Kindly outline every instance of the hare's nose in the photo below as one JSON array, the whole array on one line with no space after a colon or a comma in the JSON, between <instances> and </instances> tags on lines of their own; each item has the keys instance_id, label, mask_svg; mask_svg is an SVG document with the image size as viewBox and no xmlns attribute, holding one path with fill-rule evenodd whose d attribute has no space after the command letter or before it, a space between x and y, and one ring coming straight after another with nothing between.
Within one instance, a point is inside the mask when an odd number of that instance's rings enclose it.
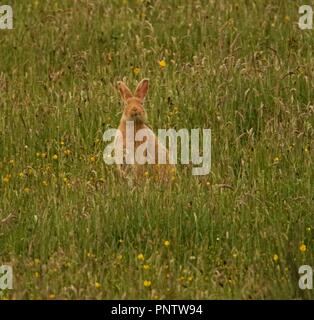
<instances>
[{"instance_id":1,"label":"hare's nose","mask_svg":"<svg viewBox=\"0 0 314 320\"><path fill-rule=\"evenodd\" d=\"M132 110L133 112L137 112L137 108L135 106Z\"/></svg>"}]
</instances>

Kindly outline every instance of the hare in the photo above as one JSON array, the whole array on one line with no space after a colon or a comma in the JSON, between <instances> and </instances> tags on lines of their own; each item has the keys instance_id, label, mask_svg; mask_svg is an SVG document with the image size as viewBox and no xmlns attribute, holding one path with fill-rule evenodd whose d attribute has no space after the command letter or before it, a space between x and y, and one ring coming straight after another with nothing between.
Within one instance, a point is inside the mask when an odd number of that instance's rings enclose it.
<instances>
[{"instance_id":1,"label":"hare","mask_svg":"<svg viewBox=\"0 0 314 320\"><path fill-rule=\"evenodd\" d=\"M115 146L123 150L123 164L118 166L118 170L123 177L140 179L151 174L159 180L168 180L175 171L175 167L169 164L169 157L167 149L161 144L156 136L147 124L147 115L143 103L148 91L148 79L144 79L139 82L134 94L134 96L124 82L118 81L118 89L121 95L124 104L124 108L118 129L118 133L115 138ZM158 165L158 155L163 155L166 160L166 164ZM135 139L139 131L144 132L143 139ZM142 145L144 152L139 155L137 151ZM153 164L149 167L147 163ZM129 128L131 128L131 135Z\"/></svg>"}]
</instances>

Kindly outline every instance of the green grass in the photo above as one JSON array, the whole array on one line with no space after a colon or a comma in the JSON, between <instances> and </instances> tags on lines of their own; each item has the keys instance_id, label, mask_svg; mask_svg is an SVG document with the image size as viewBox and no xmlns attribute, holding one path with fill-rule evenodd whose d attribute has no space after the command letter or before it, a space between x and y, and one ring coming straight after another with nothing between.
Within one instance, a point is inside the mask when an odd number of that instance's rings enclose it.
<instances>
[{"instance_id":1,"label":"green grass","mask_svg":"<svg viewBox=\"0 0 314 320\"><path fill-rule=\"evenodd\" d=\"M12 264L14 271L14 289L5 292L2 298L23 299L312 299L314 291L303 291L298 288L298 267L303 264L314 266L313 180L314 71L313 66L314 30L301 31L298 27L298 7L304 1L192 1L110 1L8 1L14 12L14 30L0 30L0 264ZM150 89L146 105L149 121L153 128L212 128L212 170L208 176L192 177L190 167L177 165L178 176L170 186L154 183L150 177L132 189L117 178L115 166L106 166L101 157L105 146L101 139L105 129L118 127L122 106L115 82L124 78L131 89L143 77L150 78ZM163 58L167 66L162 70L157 62ZM301 242L307 245L305 253L299 250ZM151 281L151 286L143 287L144 280ZM133 74L134 67L140 68L140 74ZM138 259L139 254L144 254L144 261Z\"/></svg>"}]
</instances>

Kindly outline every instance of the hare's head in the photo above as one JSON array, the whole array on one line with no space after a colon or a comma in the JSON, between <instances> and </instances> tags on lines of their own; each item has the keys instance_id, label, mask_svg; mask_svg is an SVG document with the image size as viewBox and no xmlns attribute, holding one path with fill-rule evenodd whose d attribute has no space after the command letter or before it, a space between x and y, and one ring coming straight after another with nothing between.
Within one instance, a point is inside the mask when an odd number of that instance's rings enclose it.
<instances>
[{"instance_id":1,"label":"hare's head","mask_svg":"<svg viewBox=\"0 0 314 320\"><path fill-rule=\"evenodd\" d=\"M143 107L143 102L148 90L148 79L144 79L140 81L135 91L135 94L133 95L128 87L126 86L124 82L120 81L118 83L118 88L122 97L124 104L124 109L122 119L126 121L133 121L137 123L145 123L146 119L146 113Z\"/></svg>"}]
</instances>

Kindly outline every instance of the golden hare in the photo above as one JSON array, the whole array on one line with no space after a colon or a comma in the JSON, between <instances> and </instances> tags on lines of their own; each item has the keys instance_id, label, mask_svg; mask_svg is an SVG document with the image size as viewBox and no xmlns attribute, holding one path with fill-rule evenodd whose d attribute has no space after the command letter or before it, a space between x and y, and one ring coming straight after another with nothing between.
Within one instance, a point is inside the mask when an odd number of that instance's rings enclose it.
<instances>
[{"instance_id":1,"label":"golden hare","mask_svg":"<svg viewBox=\"0 0 314 320\"><path fill-rule=\"evenodd\" d=\"M156 136L147 124L147 115L143 103L148 91L148 79L142 79L139 83L135 91L134 95L122 80L118 82L118 88L124 104L124 108L118 129L114 144L116 150L123 150L123 164L118 164L119 173L124 177L137 179L151 175L158 180L166 181L170 179L175 171L175 167L169 164L169 157L167 149L161 144ZM159 164L160 157L164 158L163 164Z\"/></svg>"}]
</instances>

